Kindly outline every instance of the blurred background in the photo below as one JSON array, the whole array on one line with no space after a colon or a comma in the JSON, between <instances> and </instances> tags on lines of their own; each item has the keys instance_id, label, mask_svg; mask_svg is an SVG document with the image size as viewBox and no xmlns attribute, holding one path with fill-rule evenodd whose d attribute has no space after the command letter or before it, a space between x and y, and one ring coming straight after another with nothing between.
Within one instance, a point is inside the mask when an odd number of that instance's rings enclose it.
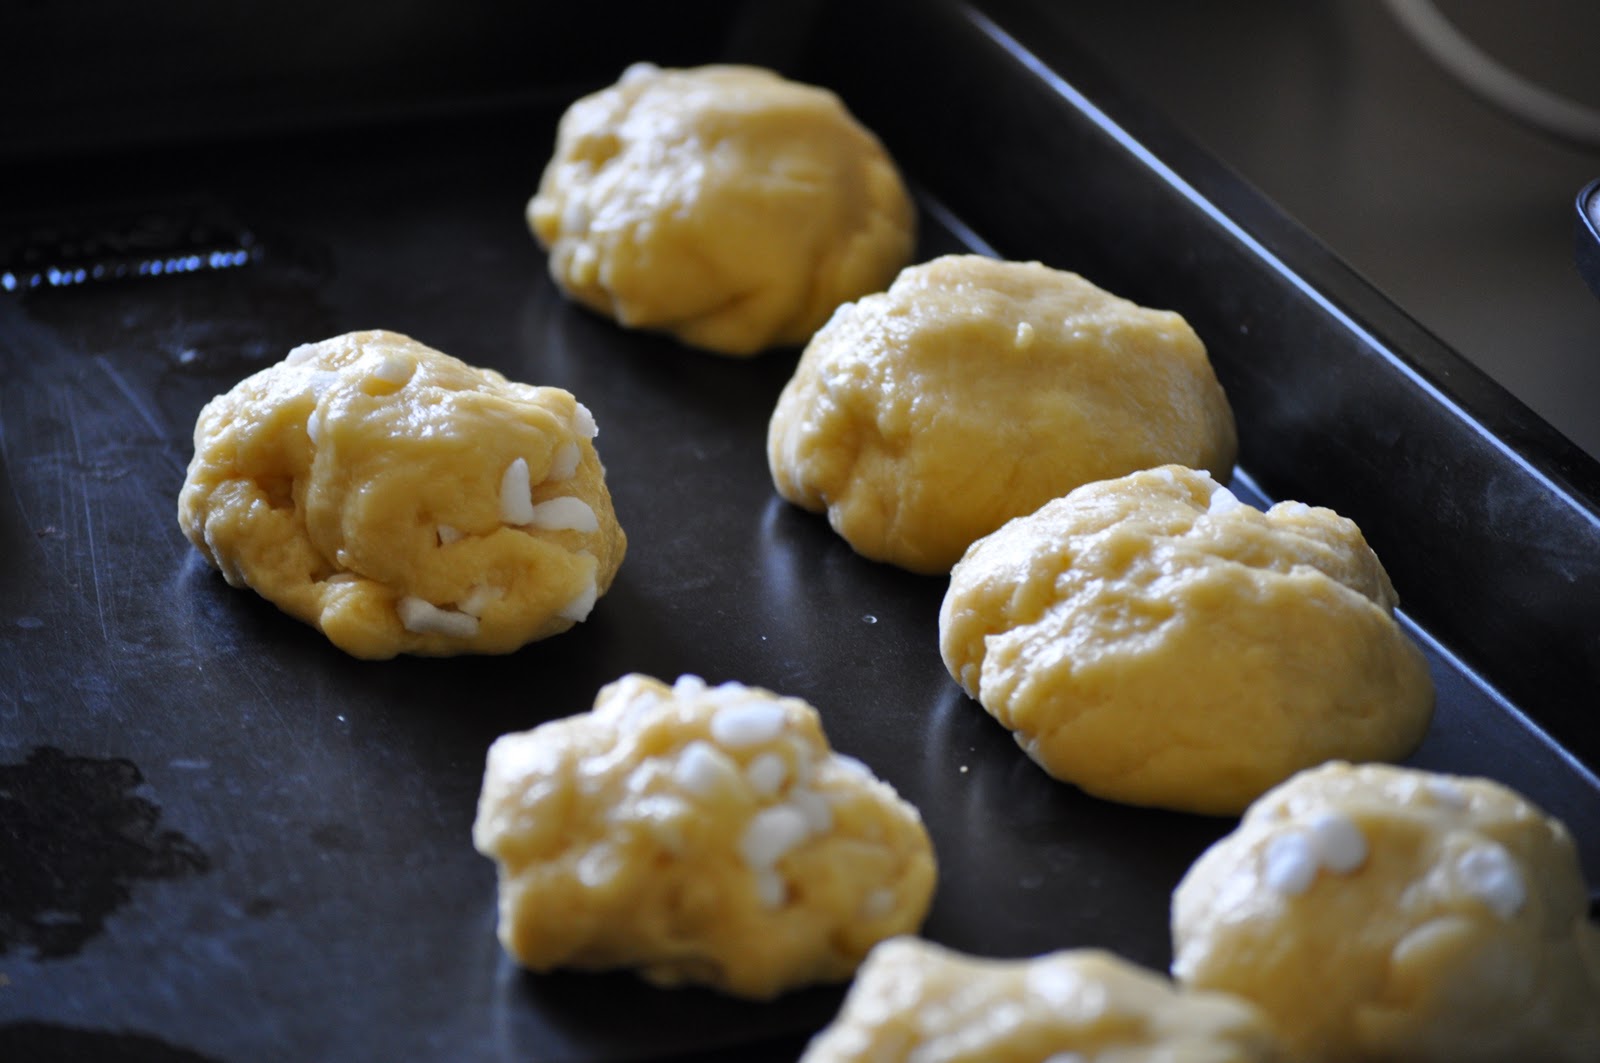
<instances>
[{"instance_id":1,"label":"blurred background","mask_svg":"<svg viewBox=\"0 0 1600 1063\"><path fill-rule=\"evenodd\" d=\"M1487 102L1437 63L1402 25L1389 3L1372 0L1212 0L1076 0L1042 6L1057 25L1208 150L1279 204L1418 321L1493 377L1591 455L1600 456L1600 303L1574 266L1575 201L1582 186L1600 176L1600 145L1559 141ZM1590 0L1434 0L1431 6L1491 59L1525 80L1600 113L1600 65L1593 50L1600 37L1600 4Z\"/></svg>"},{"instance_id":2,"label":"blurred background","mask_svg":"<svg viewBox=\"0 0 1600 1063\"><path fill-rule=\"evenodd\" d=\"M1422 324L1491 375L1584 450L1600 457L1600 303L1581 281L1573 262L1574 203L1580 187L1600 174L1600 148L1561 142L1486 102L1431 58L1395 16L1395 8L1426 6L1515 77L1600 110L1600 69L1592 47L1600 38L1600 4L1592 0L1295 0L980 0L978 7L1031 7L1110 70L1130 94L1142 97L1308 228ZM296 0L210 5L163 0L131 5L118 0L15 0L0 8L0 192L8 163L196 134L246 137L285 128L524 102L542 92L563 97L616 76L607 55L647 54L664 63L699 61L708 26L728 42L727 54L763 54L778 24L803 25L818 0L770 4L693 0L671 5L625 2L603 24L606 48L597 47L594 9L569 3L399 0L383 5ZM48 192L27 187L5 201L16 208Z\"/></svg>"}]
</instances>

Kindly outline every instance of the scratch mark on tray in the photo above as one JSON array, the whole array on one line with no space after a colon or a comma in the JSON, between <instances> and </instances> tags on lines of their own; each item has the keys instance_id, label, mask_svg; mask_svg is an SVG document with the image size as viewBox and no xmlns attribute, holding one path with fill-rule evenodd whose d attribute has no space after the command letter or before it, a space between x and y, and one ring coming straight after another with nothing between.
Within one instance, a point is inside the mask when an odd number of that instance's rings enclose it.
<instances>
[{"instance_id":1,"label":"scratch mark on tray","mask_svg":"<svg viewBox=\"0 0 1600 1063\"><path fill-rule=\"evenodd\" d=\"M159 437L165 434L163 429L149 405L142 400L126 381L126 379L104 355L95 355L94 362L107 375L154 434Z\"/></svg>"},{"instance_id":2,"label":"scratch mark on tray","mask_svg":"<svg viewBox=\"0 0 1600 1063\"><path fill-rule=\"evenodd\" d=\"M111 381L159 442L163 444L162 457L179 472L183 471L182 462L165 447L170 435L149 403L137 393L111 361L103 355L95 355L94 362Z\"/></svg>"},{"instance_id":3,"label":"scratch mark on tray","mask_svg":"<svg viewBox=\"0 0 1600 1063\"><path fill-rule=\"evenodd\" d=\"M103 590L101 585L99 547L95 529L95 514L87 477L80 474L79 490L83 511L83 526L85 530L96 610L103 639L109 640L110 636L105 613ZM84 467L85 459L76 404L69 399L64 405L67 424L73 440L76 459L80 468Z\"/></svg>"}]
</instances>

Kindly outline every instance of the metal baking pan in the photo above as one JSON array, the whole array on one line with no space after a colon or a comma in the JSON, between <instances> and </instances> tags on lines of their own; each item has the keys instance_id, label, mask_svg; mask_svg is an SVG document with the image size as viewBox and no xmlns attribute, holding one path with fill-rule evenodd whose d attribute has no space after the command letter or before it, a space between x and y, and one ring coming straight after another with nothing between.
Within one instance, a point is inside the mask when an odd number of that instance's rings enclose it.
<instances>
[{"instance_id":1,"label":"metal baking pan","mask_svg":"<svg viewBox=\"0 0 1600 1063\"><path fill-rule=\"evenodd\" d=\"M78 126L23 108L10 114L0 230L0 676L0 1058L583 1060L666 1058L789 1059L838 1006L843 987L814 988L766 1005L646 986L628 974L528 976L494 942L494 872L468 839L485 750L496 735L587 708L599 686L628 671L758 683L817 704L837 747L864 759L922 809L942 861L942 882L924 933L953 947L998 956L1098 945L1157 969L1167 965L1169 890L1229 821L1115 806L1049 780L943 672L935 636L944 582L861 560L818 519L776 499L764 464L764 426L797 352L730 362L619 329L562 301L520 219L563 105L635 61L755 60L834 87L895 153L921 195L923 256L968 247L1078 270L1119 295L1184 312L1207 343L1241 426L1241 494L1327 504L1358 519L1391 573L1439 685L1438 716L1413 764L1502 779L1566 820L1592 883L1600 880L1600 508L1600 468L1414 324L1241 182L1186 143L1038 21L1027 3L721 4L706 21L671 19L614 39L594 31L551 79L509 60L526 28L485 12L437 33L423 4L395 10L415 48L399 69L352 50L362 76L319 81L316 50L274 37L303 92L288 98L218 76L168 110L123 93ZM203 401L301 342L370 326L394 329L511 377L569 388L592 407L630 553L612 592L575 632L504 657L357 663L256 597L227 588L180 536L173 516L195 416ZM357 92L418 69L448 85L412 97ZM170 45L213 74L227 63L188 41Z\"/></svg>"},{"instance_id":2,"label":"metal baking pan","mask_svg":"<svg viewBox=\"0 0 1600 1063\"><path fill-rule=\"evenodd\" d=\"M1576 204L1575 239L1575 258L1580 274L1596 296L1600 298L1600 180L1589 182L1579 193Z\"/></svg>"}]
</instances>

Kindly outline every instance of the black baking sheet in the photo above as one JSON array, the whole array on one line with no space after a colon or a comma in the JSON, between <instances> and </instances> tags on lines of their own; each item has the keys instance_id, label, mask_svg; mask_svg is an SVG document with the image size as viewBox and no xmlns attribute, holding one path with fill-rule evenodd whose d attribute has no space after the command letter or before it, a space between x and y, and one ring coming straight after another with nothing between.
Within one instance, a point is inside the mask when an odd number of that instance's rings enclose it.
<instances>
[{"instance_id":1,"label":"black baking sheet","mask_svg":"<svg viewBox=\"0 0 1600 1063\"><path fill-rule=\"evenodd\" d=\"M998 956L1093 944L1159 969L1168 962L1167 897L1191 860L1230 822L1100 803L1045 777L943 671L935 624L945 582L862 561L817 518L778 501L765 469L765 423L797 352L733 362L618 329L559 298L520 216L573 88L542 104L248 140L46 160L23 170L0 247L61 255L62 232L113 232L164 271L115 283L47 277L30 294L0 292L0 675L0 1058L279 1059L610 1060L730 1053L729 1058L793 1058L800 1038L832 1016L843 989L821 987L758 1006L699 990L655 991L626 974L527 976L494 943L494 874L468 837L486 748L496 735L587 708L599 686L628 671L739 680L807 698L819 708L836 747L862 758L922 809L941 859L941 883L925 934L952 947ZM1206 341L1240 417L1245 498L1290 497L1336 506L1362 520L1407 602L1418 602L1440 707L1416 765L1496 777L1521 789L1572 826L1591 882L1600 879L1600 804L1593 745L1595 598L1592 471L1231 180L1177 144L1161 158L1011 37L1026 13L890 3L806 6L739 52L838 87L898 156L922 194L922 256L978 245L1079 270L1119 293L1186 312ZM503 658L358 662L207 569L177 530L174 513L196 412L207 398L301 342L372 326L390 328L518 379L569 388L592 408L629 554L613 590L576 631Z\"/></svg>"}]
</instances>

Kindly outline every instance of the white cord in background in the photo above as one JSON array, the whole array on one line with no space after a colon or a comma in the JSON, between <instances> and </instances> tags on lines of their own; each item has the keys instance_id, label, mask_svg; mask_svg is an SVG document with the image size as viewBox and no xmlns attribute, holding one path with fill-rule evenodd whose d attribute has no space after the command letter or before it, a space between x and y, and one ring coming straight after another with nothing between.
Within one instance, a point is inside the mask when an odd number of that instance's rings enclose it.
<instances>
[{"instance_id":1,"label":"white cord in background","mask_svg":"<svg viewBox=\"0 0 1600 1063\"><path fill-rule=\"evenodd\" d=\"M1432 0L1384 0L1391 13L1418 45L1438 64L1482 98L1524 122L1561 139L1589 147L1600 147L1600 111L1583 105L1521 77L1477 46L1438 10Z\"/></svg>"}]
</instances>

